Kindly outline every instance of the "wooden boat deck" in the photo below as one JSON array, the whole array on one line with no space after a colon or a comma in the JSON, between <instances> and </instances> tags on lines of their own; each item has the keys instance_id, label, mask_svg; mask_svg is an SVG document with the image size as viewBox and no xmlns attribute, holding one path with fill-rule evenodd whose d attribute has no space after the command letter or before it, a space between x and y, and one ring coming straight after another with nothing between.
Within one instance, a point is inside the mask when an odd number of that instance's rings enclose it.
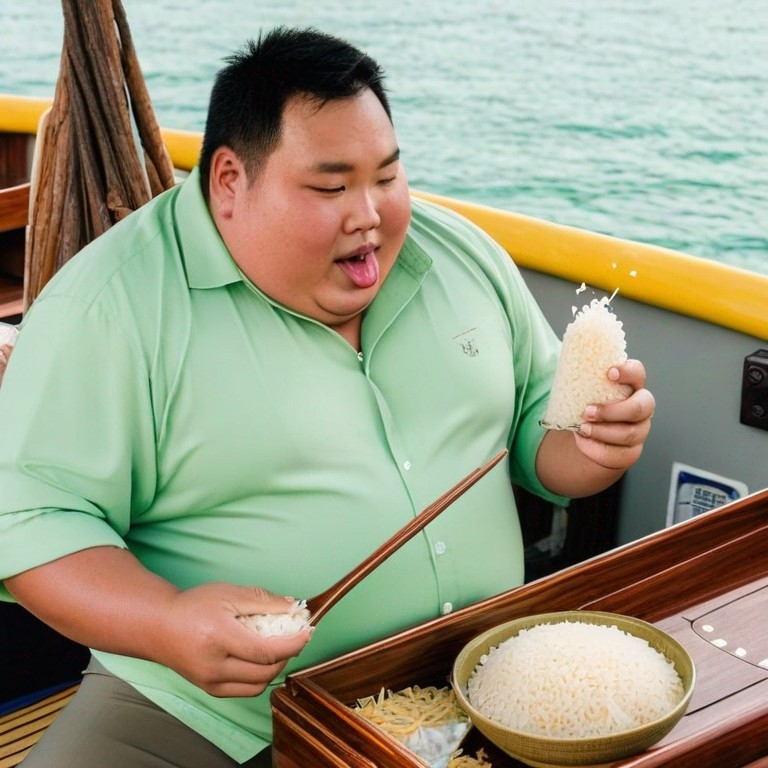
<instances>
[{"instance_id":1,"label":"wooden boat deck","mask_svg":"<svg viewBox=\"0 0 768 768\"><path fill-rule=\"evenodd\" d=\"M39 739L64 706L73 698L78 686L73 684L36 702L4 716L0 717L0 768L13 768L18 765Z\"/></svg>"}]
</instances>

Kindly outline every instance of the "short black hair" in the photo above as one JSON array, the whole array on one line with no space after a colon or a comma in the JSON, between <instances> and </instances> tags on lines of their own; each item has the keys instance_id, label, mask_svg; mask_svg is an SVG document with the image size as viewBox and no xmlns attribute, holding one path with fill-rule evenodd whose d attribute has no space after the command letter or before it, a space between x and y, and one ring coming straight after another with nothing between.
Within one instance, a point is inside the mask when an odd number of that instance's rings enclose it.
<instances>
[{"instance_id":1,"label":"short black hair","mask_svg":"<svg viewBox=\"0 0 768 768\"><path fill-rule=\"evenodd\" d=\"M227 146L235 152L244 163L249 179L255 178L267 157L275 148L280 140L283 114L287 102L294 97L304 97L321 105L328 101L353 97L369 88L377 97L391 121L391 110L383 83L384 72L377 62L349 42L312 28L296 29L281 26L259 36L258 41L248 40L241 49L226 58L227 65L217 73L211 93L199 164L202 189L207 199L211 158L218 147Z\"/></svg>"}]
</instances>

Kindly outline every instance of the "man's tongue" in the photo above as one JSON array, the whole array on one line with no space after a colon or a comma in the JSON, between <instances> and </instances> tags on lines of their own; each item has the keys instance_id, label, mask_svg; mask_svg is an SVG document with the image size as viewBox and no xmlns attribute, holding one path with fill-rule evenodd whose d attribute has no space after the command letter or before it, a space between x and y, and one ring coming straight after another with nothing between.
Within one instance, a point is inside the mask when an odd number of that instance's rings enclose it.
<instances>
[{"instance_id":1,"label":"man's tongue","mask_svg":"<svg viewBox=\"0 0 768 768\"><path fill-rule=\"evenodd\" d=\"M379 266L378 261L374 253L369 253L362 256L339 260L337 263L354 285L360 288L369 288L377 282L379 275Z\"/></svg>"}]
</instances>

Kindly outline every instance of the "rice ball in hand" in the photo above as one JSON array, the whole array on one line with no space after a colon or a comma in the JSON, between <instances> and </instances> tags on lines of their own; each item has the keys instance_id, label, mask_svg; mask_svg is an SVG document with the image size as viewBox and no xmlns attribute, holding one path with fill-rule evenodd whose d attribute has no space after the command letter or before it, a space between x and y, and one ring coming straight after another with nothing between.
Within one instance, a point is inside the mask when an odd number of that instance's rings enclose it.
<instances>
[{"instance_id":1,"label":"rice ball in hand","mask_svg":"<svg viewBox=\"0 0 768 768\"><path fill-rule=\"evenodd\" d=\"M608 369L627 360L626 343L622 322L618 320L609 305L610 299L605 297L601 299L594 299L580 310L565 330L561 352L554 378L547 411L541 425L548 429L578 431L586 407L591 404L626 399L633 392L630 386L613 381L608 378Z\"/></svg>"}]
</instances>

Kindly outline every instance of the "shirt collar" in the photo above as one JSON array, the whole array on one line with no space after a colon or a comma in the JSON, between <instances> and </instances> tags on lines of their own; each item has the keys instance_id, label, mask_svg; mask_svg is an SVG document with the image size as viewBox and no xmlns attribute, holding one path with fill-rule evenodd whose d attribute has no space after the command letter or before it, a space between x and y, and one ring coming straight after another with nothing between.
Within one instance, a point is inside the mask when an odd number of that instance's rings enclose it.
<instances>
[{"instance_id":1,"label":"shirt collar","mask_svg":"<svg viewBox=\"0 0 768 768\"><path fill-rule=\"evenodd\" d=\"M178 227L178 235L189 287L201 289L221 287L233 283L242 281L243 277L231 256L215 225L201 191L199 171L196 167L182 184L178 194L175 219Z\"/></svg>"}]
</instances>

